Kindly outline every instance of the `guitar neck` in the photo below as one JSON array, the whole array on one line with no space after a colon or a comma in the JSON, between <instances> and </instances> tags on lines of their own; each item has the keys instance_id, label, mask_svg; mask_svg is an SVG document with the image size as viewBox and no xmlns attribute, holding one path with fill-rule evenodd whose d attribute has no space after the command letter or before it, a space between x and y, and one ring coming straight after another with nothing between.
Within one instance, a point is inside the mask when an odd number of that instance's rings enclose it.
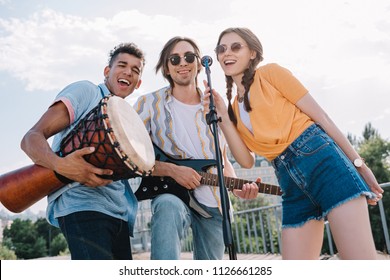
<instances>
[{"instance_id":1,"label":"guitar neck","mask_svg":"<svg viewBox=\"0 0 390 280\"><path fill-rule=\"evenodd\" d=\"M253 181L230 177L225 177L224 175L224 182L226 187L230 191L231 191L235 189L242 189L242 186L246 183L252 183ZM269 194L274 195L282 195L282 192L279 186L262 183L257 183L256 181L256 183L259 188L259 193ZM218 186L219 184L218 175L216 174L211 174L206 172L198 171L198 173L202 176L201 183L202 184L214 186Z\"/></svg>"}]
</instances>

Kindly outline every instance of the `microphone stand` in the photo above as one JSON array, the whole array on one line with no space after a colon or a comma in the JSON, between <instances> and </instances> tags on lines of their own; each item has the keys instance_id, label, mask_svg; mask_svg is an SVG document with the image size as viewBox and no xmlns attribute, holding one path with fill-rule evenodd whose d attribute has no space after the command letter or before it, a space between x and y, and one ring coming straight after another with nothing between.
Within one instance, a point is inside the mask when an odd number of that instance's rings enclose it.
<instances>
[{"instance_id":1,"label":"microphone stand","mask_svg":"<svg viewBox=\"0 0 390 280\"><path fill-rule=\"evenodd\" d=\"M226 248L228 248L229 256L229 260L237 260L237 256L235 250L232 235L231 224L229 210L230 207L227 189L226 189L224 180L222 164L222 157L219 144L218 129L218 123L222 118L218 118L214 101L212 93L212 88L210 75L211 71L209 66L211 65L212 61L211 57L205 56L202 60L202 64L205 68L205 70L207 77L208 86L210 87L210 98L209 111L206 115L206 120L209 126L211 125L212 132L214 137L214 141L216 153L216 158L218 175L218 179L220 190L221 203L222 215L223 219L222 222L224 243Z\"/></svg>"}]
</instances>

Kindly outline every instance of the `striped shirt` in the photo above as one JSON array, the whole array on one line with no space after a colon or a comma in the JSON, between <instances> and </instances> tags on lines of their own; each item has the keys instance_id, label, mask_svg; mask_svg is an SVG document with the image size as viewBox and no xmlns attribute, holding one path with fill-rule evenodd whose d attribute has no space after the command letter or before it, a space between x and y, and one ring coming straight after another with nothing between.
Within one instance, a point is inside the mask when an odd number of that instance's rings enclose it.
<instances>
[{"instance_id":1,"label":"striped shirt","mask_svg":"<svg viewBox=\"0 0 390 280\"><path fill-rule=\"evenodd\" d=\"M141 96L134 105L135 110L137 111L144 123L153 143L160 147L165 153L180 159L190 158L197 159L215 159L215 147L213 135L206 122L206 112L201 105L195 115L194 122L188 124L196 127L198 137L201 144L201 158L195 154L189 154L187 149L177 139L174 132L173 113L170 106L173 101L172 89L168 86L151 93ZM219 194L215 187L205 186L200 186L195 191L195 197L201 202L211 207L216 207L220 205ZM202 197L199 197L200 192L205 193L209 193L210 196L214 197L214 201L213 205L208 205L203 201ZM226 148L226 141L219 130L219 140L222 147ZM216 170L212 170L211 173L216 173ZM209 189L205 192L205 188Z\"/></svg>"}]
</instances>

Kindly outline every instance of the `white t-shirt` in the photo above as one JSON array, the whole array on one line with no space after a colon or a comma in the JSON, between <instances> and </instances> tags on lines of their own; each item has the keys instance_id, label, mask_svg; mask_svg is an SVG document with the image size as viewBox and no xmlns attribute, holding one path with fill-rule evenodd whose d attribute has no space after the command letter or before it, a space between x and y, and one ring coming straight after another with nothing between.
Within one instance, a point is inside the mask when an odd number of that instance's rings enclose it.
<instances>
[{"instance_id":1,"label":"white t-shirt","mask_svg":"<svg viewBox=\"0 0 390 280\"><path fill-rule=\"evenodd\" d=\"M241 120L243 123L253 135L253 129L250 120L249 113L246 111L244 106L244 102L238 102L239 111L241 119ZM248 92L248 96L249 98L249 94Z\"/></svg>"},{"instance_id":2,"label":"white t-shirt","mask_svg":"<svg viewBox=\"0 0 390 280\"><path fill-rule=\"evenodd\" d=\"M204 159L201 143L196 124L193 122L196 118L195 116L202 107L201 103L193 105L183 103L173 97L173 102L170 103L170 107L173 121L173 131L178 144L182 150L195 159ZM218 201L220 201L219 188L206 185L201 185L195 189L194 194L196 199L201 203L209 207L218 207Z\"/></svg>"}]
</instances>

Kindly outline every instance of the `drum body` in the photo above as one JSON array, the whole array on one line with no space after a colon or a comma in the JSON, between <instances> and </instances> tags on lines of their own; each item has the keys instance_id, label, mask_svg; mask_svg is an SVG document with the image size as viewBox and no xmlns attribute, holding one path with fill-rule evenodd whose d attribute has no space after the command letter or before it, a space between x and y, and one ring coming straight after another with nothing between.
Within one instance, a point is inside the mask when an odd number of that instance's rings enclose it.
<instances>
[{"instance_id":1,"label":"drum body","mask_svg":"<svg viewBox=\"0 0 390 280\"><path fill-rule=\"evenodd\" d=\"M63 157L79 149L86 147L95 147L95 152L85 156L85 159L96 167L113 170L113 175L105 177L115 180L126 179L141 176L149 176L155 163L155 157L152 143L143 123L133 108L125 101L121 98L115 96L111 96L102 100L99 105L89 112L83 120L62 140L58 154Z\"/></svg>"},{"instance_id":2,"label":"drum body","mask_svg":"<svg viewBox=\"0 0 390 280\"><path fill-rule=\"evenodd\" d=\"M95 147L94 153L85 156L86 161L100 168L111 169L113 174L104 178L115 180L128 179L141 176L149 176L152 172L155 162L155 156L153 146L148 133L142 121L131 105L121 98L114 96L107 96L101 100L98 106L91 110L61 142L60 149L57 153L60 157L64 157L78 149L86 147ZM70 182L70 180L44 167L34 164L0 176L0 200L5 207L15 213L23 211L42 198Z\"/></svg>"}]
</instances>

